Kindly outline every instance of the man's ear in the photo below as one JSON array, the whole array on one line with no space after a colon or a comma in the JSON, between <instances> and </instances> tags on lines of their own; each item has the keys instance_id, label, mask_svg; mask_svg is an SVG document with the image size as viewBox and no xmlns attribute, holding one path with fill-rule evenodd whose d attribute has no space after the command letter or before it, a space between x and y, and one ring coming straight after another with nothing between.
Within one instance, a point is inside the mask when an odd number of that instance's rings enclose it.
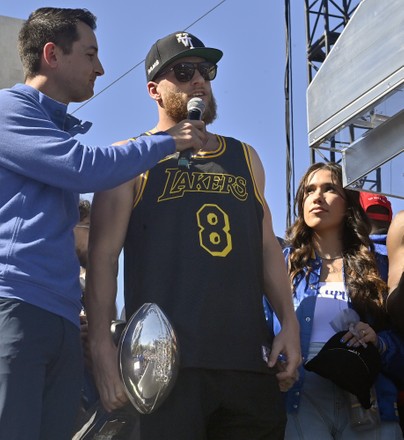
<instances>
[{"instance_id":1,"label":"man's ear","mask_svg":"<svg viewBox=\"0 0 404 440\"><path fill-rule=\"evenodd\" d=\"M159 83L153 81L149 81L147 84L147 86L148 92L150 97L156 101L158 101L161 99L161 95L159 91Z\"/></svg>"},{"instance_id":2,"label":"man's ear","mask_svg":"<svg viewBox=\"0 0 404 440\"><path fill-rule=\"evenodd\" d=\"M58 61L58 57L60 49L57 47L55 43L49 42L47 43L46 43L43 49L42 56L44 62L50 67L54 67L57 65Z\"/></svg>"}]
</instances>

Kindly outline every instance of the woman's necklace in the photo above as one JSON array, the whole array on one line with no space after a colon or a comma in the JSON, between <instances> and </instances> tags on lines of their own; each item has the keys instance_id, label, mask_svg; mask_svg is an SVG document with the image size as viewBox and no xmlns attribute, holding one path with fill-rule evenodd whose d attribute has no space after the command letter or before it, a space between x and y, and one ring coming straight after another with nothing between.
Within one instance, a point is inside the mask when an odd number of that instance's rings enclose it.
<instances>
[{"instance_id":1,"label":"woman's necklace","mask_svg":"<svg viewBox=\"0 0 404 440\"><path fill-rule=\"evenodd\" d=\"M341 256L336 256L338 257L329 258L325 258L321 257L323 262L323 267L331 274L337 273L341 273L342 271L343 263L342 259L344 258Z\"/></svg>"}]
</instances>

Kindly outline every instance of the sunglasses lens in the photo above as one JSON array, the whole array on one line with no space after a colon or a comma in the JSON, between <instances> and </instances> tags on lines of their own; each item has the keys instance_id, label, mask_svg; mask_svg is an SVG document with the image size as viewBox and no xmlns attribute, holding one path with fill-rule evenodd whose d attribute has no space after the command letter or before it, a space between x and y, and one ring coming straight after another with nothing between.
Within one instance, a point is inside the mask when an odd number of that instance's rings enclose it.
<instances>
[{"instance_id":1,"label":"sunglasses lens","mask_svg":"<svg viewBox=\"0 0 404 440\"><path fill-rule=\"evenodd\" d=\"M198 69L201 75L205 80L210 81L214 79L215 79L217 72L217 65L214 64L210 62L203 62L198 64Z\"/></svg>"},{"instance_id":2,"label":"sunglasses lens","mask_svg":"<svg viewBox=\"0 0 404 440\"><path fill-rule=\"evenodd\" d=\"M172 68L177 80L181 82L186 82L190 81L193 77L196 69L197 68L202 77L206 80L209 81L213 80L216 76L217 72L217 66L210 62L202 62L200 63L180 63L176 65Z\"/></svg>"},{"instance_id":3,"label":"sunglasses lens","mask_svg":"<svg viewBox=\"0 0 404 440\"><path fill-rule=\"evenodd\" d=\"M179 63L173 67L173 70L177 80L181 82L187 82L191 80L194 75L195 71L195 67L193 63Z\"/></svg>"}]
</instances>

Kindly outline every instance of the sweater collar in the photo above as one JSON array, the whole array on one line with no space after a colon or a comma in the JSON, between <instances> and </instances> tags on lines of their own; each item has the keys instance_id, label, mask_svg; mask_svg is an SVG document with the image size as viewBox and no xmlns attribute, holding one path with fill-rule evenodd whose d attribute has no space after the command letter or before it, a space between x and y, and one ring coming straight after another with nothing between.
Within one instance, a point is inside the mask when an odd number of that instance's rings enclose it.
<instances>
[{"instance_id":1,"label":"sweater collar","mask_svg":"<svg viewBox=\"0 0 404 440\"><path fill-rule=\"evenodd\" d=\"M67 105L55 100L36 89L25 84L16 84L14 88L23 92L39 102L48 115L50 119L57 127L73 136L77 134L84 134L89 130L93 123L87 121L83 122L77 118L67 113Z\"/></svg>"}]
</instances>

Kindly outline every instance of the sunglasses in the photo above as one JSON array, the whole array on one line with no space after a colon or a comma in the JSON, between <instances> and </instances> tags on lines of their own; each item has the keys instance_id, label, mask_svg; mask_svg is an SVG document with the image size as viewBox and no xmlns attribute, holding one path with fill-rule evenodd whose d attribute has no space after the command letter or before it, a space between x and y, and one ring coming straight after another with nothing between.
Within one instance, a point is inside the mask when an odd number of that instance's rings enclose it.
<instances>
[{"instance_id":1,"label":"sunglasses","mask_svg":"<svg viewBox=\"0 0 404 440\"><path fill-rule=\"evenodd\" d=\"M180 82L186 82L190 81L193 77L197 69L205 81L211 81L215 79L217 72L217 65L211 62L206 61L204 62L195 63L189 62L183 62L179 63L164 71L159 74L159 76L166 74L171 71L173 71L177 80Z\"/></svg>"}]
</instances>

